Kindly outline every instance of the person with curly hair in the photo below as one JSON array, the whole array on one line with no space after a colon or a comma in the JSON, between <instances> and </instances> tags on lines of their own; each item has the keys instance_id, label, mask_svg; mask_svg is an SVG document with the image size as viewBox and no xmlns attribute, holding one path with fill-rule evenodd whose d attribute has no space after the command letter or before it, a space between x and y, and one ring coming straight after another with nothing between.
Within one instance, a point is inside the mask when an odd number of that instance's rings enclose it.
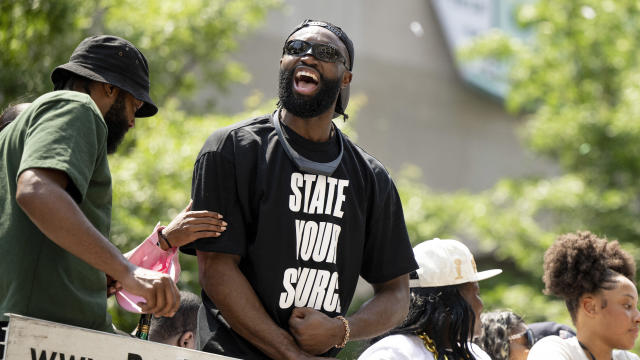
<instances>
[{"instance_id":1,"label":"person with curly hair","mask_svg":"<svg viewBox=\"0 0 640 360\"><path fill-rule=\"evenodd\" d=\"M529 354L529 360L568 359L591 360L602 360L639 359L636 355L615 349L632 349L638 334L638 325L640 321L640 312L637 307L638 303L638 294L635 284L635 263L633 258L623 250L617 241L608 241L587 231L561 235L544 254L544 273L545 293L563 298L576 329L576 337L565 339L555 336L549 336L542 339L533 346Z\"/></svg>"},{"instance_id":2,"label":"person with curly hair","mask_svg":"<svg viewBox=\"0 0 640 360\"><path fill-rule=\"evenodd\" d=\"M493 360L523 360L527 359L529 351L534 342L534 336L532 331L527 326L522 317L511 311L504 311L494 311L481 314L482 332L481 336L474 339L474 342L490 355Z\"/></svg>"},{"instance_id":3,"label":"person with curly hair","mask_svg":"<svg viewBox=\"0 0 640 360\"><path fill-rule=\"evenodd\" d=\"M472 337L480 335L481 330L480 319L483 303L479 295L478 281L492 277L503 271L499 269L477 272L475 261L469 249L462 243L456 240L433 239L414 246L414 255L420 268L410 274L411 303L408 315L403 324L392 330L385 336L365 350L360 356L360 360L416 359L435 360L452 360L467 359L490 360L489 356L476 345L471 342Z\"/></svg>"}]
</instances>

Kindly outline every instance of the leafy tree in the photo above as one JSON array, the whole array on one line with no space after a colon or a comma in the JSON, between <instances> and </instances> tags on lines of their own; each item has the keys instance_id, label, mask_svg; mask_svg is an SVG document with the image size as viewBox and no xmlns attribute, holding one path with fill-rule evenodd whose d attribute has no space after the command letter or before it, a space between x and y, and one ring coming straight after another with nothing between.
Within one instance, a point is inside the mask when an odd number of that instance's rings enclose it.
<instances>
[{"instance_id":1,"label":"leafy tree","mask_svg":"<svg viewBox=\"0 0 640 360\"><path fill-rule=\"evenodd\" d=\"M185 2L145 0L62 0L58 1L36 0L0 1L0 63L0 103L3 107L19 98L28 100L52 89L49 77L54 67L67 61L75 46L85 37L94 34L114 34L128 39L142 50L149 61L152 97L160 108L159 114L151 118L138 119L136 128L130 132L118 153L110 157L114 183L114 194L111 239L123 251L130 250L146 237L158 221L166 223L188 204L192 169L195 158L206 137L215 129L249 116L247 112L234 116L216 115L213 101L200 104L191 101L192 94L206 87L215 87L223 91L230 83L248 80L249 76L239 64L227 58L236 47L238 38L247 34L261 24L268 11L280 6L281 0L197 0ZM182 256L183 271L180 286L199 293L195 262L187 256ZM121 311L111 299L110 310L118 327L129 330L134 327L138 317ZM248 104L255 109L263 109L260 97L256 95ZM267 102L270 110L274 103Z\"/></svg>"},{"instance_id":2,"label":"leafy tree","mask_svg":"<svg viewBox=\"0 0 640 360\"><path fill-rule=\"evenodd\" d=\"M16 1L0 0L0 64L0 104L3 108L7 103L25 95L35 97L52 89L49 76L54 67L67 61L75 46L87 36L99 34L114 34L128 39L142 50L149 62L152 98L160 105L173 96L179 99L182 107L190 112L212 110L215 103L196 104L189 99L196 91L210 85L224 91L231 82L248 81L248 75L238 63L230 60L228 56L237 46L236 40L261 24L268 10L279 7L282 0L240 0L228 1L220 0L168 1L146 0L63 0L59 1L43 0L22 0Z\"/></svg>"},{"instance_id":3,"label":"leafy tree","mask_svg":"<svg viewBox=\"0 0 640 360\"><path fill-rule=\"evenodd\" d=\"M436 236L478 241L481 248L490 253L490 258L478 260L481 269L493 261L509 271L487 283L489 290L483 291L487 307L509 307L527 315L529 321L546 319L571 323L562 303L541 294L542 254L560 233L585 229L618 241L637 258L640 232L640 181L640 124L638 120L640 93L640 69L637 54L640 41L635 35L639 31L640 5L634 1L587 0L578 2L566 0L541 0L521 6L516 15L520 23L532 31L532 37L524 42L497 31L490 33L461 52L467 58L486 56L509 63L511 88L505 103L508 110L525 118L524 141L529 149L556 162L562 170L562 174L548 179L504 179L491 189L478 194L434 194L420 184L415 175L403 177L401 191L412 238L423 240Z\"/></svg>"},{"instance_id":4,"label":"leafy tree","mask_svg":"<svg viewBox=\"0 0 640 360\"><path fill-rule=\"evenodd\" d=\"M31 98L52 88L49 78L52 68L66 61L72 50L82 38L77 32L80 27L81 18L77 14L82 2L81 0L54 1L22 1L0 0L0 59L0 105L3 109L8 103L19 98ZM52 42L52 33L56 35Z\"/></svg>"}]
</instances>

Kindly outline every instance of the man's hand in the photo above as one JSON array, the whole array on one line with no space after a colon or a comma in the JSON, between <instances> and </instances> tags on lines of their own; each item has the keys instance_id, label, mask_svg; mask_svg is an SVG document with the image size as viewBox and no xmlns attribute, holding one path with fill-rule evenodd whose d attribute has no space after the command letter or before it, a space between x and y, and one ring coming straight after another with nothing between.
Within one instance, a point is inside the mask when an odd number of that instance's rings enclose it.
<instances>
[{"instance_id":1,"label":"man's hand","mask_svg":"<svg viewBox=\"0 0 640 360\"><path fill-rule=\"evenodd\" d=\"M345 331L343 322L337 318L332 318L314 309L305 307L306 308L294 308L289 319L289 327L291 332L301 349L311 354L318 355L326 352L335 346L341 344L344 338Z\"/></svg>"},{"instance_id":2,"label":"man's hand","mask_svg":"<svg viewBox=\"0 0 640 360\"><path fill-rule=\"evenodd\" d=\"M222 220L223 216L217 212L207 211L191 211L193 201L190 201L187 207L172 220L166 228L162 230L163 235L165 236L173 247L179 247L190 243L200 238L215 237L219 237L221 233L226 230L227 223ZM163 241L159 241L163 250L167 250L168 246Z\"/></svg>"},{"instance_id":3,"label":"man's hand","mask_svg":"<svg viewBox=\"0 0 640 360\"><path fill-rule=\"evenodd\" d=\"M106 274L107 295L107 299L108 298L113 295L118 291L122 290L122 284L118 281L112 278L110 275Z\"/></svg>"},{"instance_id":4,"label":"man's hand","mask_svg":"<svg viewBox=\"0 0 640 360\"><path fill-rule=\"evenodd\" d=\"M137 266L133 271L120 281L124 289L135 295L143 297L148 302L144 303L138 303L144 313L151 313L157 316L165 316L172 317L178 309L180 304L180 296L177 288L170 276L146 269Z\"/></svg>"}]
</instances>

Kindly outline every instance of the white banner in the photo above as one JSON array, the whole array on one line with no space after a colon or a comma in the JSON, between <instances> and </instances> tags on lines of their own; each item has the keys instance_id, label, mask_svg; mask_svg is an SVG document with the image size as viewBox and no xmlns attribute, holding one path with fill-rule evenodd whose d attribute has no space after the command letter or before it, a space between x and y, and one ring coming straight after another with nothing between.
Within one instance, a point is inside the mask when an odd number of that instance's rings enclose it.
<instances>
[{"instance_id":1,"label":"white banner","mask_svg":"<svg viewBox=\"0 0 640 360\"><path fill-rule=\"evenodd\" d=\"M7 314L10 318L6 336L5 360L97 360L101 359L110 360L217 360L233 358L198 351L112 334L36 319L19 315Z\"/></svg>"}]
</instances>

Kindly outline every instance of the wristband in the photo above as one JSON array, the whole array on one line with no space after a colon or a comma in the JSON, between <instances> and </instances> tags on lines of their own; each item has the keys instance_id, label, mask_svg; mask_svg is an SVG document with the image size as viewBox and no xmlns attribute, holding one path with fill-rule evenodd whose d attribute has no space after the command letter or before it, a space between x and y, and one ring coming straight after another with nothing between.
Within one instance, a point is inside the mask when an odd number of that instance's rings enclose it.
<instances>
[{"instance_id":1,"label":"wristband","mask_svg":"<svg viewBox=\"0 0 640 360\"><path fill-rule=\"evenodd\" d=\"M169 248L173 248L173 247L170 242L169 242L167 237L164 235L162 231L164 228L160 227L162 228L159 228L157 233L159 238L160 238L165 241Z\"/></svg>"},{"instance_id":2,"label":"wristband","mask_svg":"<svg viewBox=\"0 0 640 360\"><path fill-rule=\"evenodd\" d=\"M342 316L337 316L336 318L340 319L343 323L345 331L345 334L343 340L341 344L334 346L337 348L344 348L349 340L350 334L350 328L348 320Z\"/></svg>"}]
</instances>

